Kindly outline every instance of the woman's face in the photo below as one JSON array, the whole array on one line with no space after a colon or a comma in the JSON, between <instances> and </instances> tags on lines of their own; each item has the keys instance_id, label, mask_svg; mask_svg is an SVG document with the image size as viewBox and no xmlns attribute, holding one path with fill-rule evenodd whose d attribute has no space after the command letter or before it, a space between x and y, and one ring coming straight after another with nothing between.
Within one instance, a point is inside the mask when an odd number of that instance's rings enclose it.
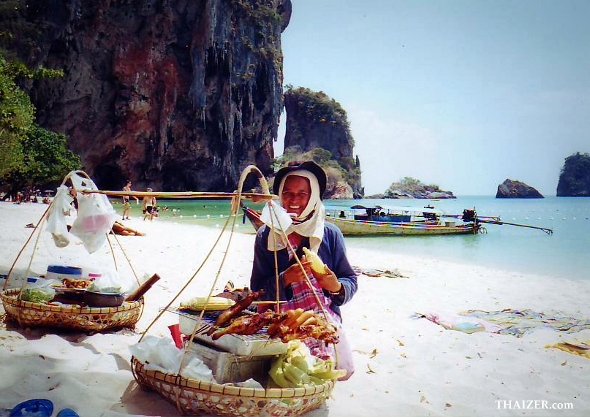
<instances>
[{"instance_id":1,"label":"woman's face","mask_svg":"<svg viewBox=\"0 0 590 417\"><path fill-rule=\"evenodd\" d=\"M298 216L300 215L306 207L311 197L311 188L308 178L292 175L286 178L281 195L281 205L285 208L288 213L292 213Z\"/></svg>"}]
</instances>

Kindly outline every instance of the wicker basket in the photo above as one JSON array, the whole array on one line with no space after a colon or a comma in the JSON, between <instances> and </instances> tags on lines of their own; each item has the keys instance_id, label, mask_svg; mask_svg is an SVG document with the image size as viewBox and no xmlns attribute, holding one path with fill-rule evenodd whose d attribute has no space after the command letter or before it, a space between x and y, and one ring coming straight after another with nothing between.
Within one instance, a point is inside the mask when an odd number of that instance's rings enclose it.
<instances>
[{"instance_id":1,"label":"wicker basket","mask_svg":"<svg viewBox=\"0 0 590 417\"><path fill-rule=\"evenodd\" d=\"M169 374L151 370L146 370L143 363L133 357L132 362L132 369L136 380L141 385L157 392L177 407L179 411L186 415L206 415L248 417L270 416L274 417L291 416L298 416L321 406L330 395L334 387L334 382L328 380L324 385L311 386L304 388L282 388L262 389L246 388L187 379L175 374Z\"/></svg>"},{"instance_id":2,"label":"wicker basket","mask_svg":"<svg viewBox=\"0 0 590 417\"><path fill-rule=\"evenodd\" d=\"M40 327L38 326L55 327L75 330L92 331L100 331L113 328L126 327L133 327L138 321L143 310L143 299L132 302L126 302L120 307L81 307L77 305L54 305L18 300L19 288L4 291L0 294L7 316L16 321L22 326Z\"/></svg>"}]
</instances>

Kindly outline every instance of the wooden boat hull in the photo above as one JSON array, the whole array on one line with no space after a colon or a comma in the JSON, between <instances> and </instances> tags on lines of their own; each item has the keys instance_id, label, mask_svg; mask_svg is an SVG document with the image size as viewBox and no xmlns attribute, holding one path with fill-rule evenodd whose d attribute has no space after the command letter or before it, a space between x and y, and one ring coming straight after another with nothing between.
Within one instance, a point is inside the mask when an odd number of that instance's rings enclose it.
<instances>
[{"instance_id":1,"label":"wooden boat hull","mask_svg":"<svg viewBox=\"0 0 590 417\"><path fill-rule=\"evenodd\" d=\"M334 224L339 227L344 236L367 236L390 235L413 236L448 235L455 235L476 234L479 229L479 224L439 224L417 223L400 223L380 222L362 221L327 217L326 221Z\"/></svg>"},{"instance_id":2,"label":"wooden boat hull","mask_svg":"<svg viewBox=\"0 0 590 417\"><path fill-rule=\"evenodd\" d=\"M260 213L250 208L246 207L242 205L242 209L244 214L244 218L249 220L255 230L257 230L264 224L260 218Z\"/></svg>"},{"instance_id":3,"label":"wooden boat hull","mask_svg":"<svg viewBox=\"0 0 590 417\"><path fill-rule=\"evenodd\" d=\"M346 219L327 216L326 221L330 222L339 227L344 236L370 236L389 235L412 236L449 235L457 235L476 234L481 226L477 223L456 224L448 222L441 224L435 224L424 222L382 222L358 220ZM257 211L242 206L245 216L251 223L256 230L263 224Z\"/></svg>"}]
</instances>

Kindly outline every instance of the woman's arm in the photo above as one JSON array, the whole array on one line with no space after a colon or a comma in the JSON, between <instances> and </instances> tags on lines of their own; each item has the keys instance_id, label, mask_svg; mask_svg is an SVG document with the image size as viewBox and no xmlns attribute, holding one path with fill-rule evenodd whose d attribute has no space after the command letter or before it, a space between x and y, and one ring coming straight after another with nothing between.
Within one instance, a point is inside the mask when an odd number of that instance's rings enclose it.
<instances>
[{"instance_id":1,"label":"woman's arm","mask_svg":"<svg viewBox=\"0 0 590 417\"><path fill-rule=\"evenodd\" d=\"M330 294L334 305L340 306L350 301L358 289L357 275L350 264L346 255L346 249L343 236L340 230L332 224L326 223L324 238L322 244L319 249L318 254L328 267L336 276L338 280L342 285L342 289L337 296Z\"/></svg>"}]
</instances>

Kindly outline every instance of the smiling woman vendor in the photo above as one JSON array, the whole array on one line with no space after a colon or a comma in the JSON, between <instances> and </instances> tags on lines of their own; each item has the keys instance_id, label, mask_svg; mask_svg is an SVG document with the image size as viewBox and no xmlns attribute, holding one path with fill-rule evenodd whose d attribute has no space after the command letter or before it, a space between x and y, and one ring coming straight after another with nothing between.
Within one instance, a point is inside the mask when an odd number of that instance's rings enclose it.
<instances>
[{"instance_id":1,"label":"smiling woman vendor","mask_svg":"<svg viewBox=\"0 0 590 417\"><path fill-rule=\"evenodd\" d=\"M347 258L343 235L336 226L324 221L325 209L321 200L326 187L327 178L323 168L311 161L281 168L276 174L272 191L279 196L281 205L291 215L292 223L286 232L290 245L301 260L302 269L295 259L283 234L272 230L266 225L259 229L255 240L254 257L250 286L255 292L263 288L265 292L264 299L276 301L275 251L277 259L279 276L279 299L286 302L281 304L281 311L301 308L319 313L324 309L328 312L329 318L339 329L340 341L337 345L338 355L351 357L344 335L340 326L341 316L340 306L351 300L357 290L357 277ZM304 247L316 252L327 267L324 274L311 271L310 262L302 255ZM321 355L322 346L306 341L313 354ZM349 364L339 367L348 369L349 374L345 379L352 374L352 360ZM305 280L306 273L313 287L313 291ZM318 306L318 299L324 306ZM340 358L339 363L342 364L344 358ZM342 347L349 351L341 352Z\"/></svg>"}]
</instances>

